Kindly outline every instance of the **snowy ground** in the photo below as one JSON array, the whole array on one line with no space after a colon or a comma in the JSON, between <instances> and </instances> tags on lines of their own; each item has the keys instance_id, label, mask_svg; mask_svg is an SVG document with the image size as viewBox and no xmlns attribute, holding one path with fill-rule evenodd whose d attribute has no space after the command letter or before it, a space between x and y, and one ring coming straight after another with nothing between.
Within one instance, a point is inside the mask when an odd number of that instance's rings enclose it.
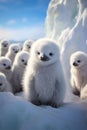
<instances>
[{"instance_id":1,"label":"snowy ground","mask_svg":"<svg viewBox=\"0 0 87 130\"><path fill-rule=\"evenodd\" d=\"M0 93L0 130L87 130L87 102L85 101L81 101L83 102L65 104L61 107L56 109L49 106L42 106L40 107L33 105L30 103L26 101L25 101L19 97L17 97L13 95L10 93Z\"/></svg>"}]
</instances>

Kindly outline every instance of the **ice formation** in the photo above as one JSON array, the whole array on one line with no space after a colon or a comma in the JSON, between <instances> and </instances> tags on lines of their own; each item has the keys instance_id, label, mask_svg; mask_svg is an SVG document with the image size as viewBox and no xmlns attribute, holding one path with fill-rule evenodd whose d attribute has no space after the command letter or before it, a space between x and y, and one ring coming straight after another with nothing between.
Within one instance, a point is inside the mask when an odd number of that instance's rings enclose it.
<instances>
[{"instance_id":1,"label":"ice formation","mask_svg":"<svg viewBox=\"0 0 87 130\"><path fill-rule=\"evenodd\" d=\"M69 65L70 56L73 52L78 51L82 51L87 52L87 0L51 0L50 4L49 5L46 20L46 36L51 38L57 41L57 43L60 47L61 54L62 60L63 65L66 77L67 84L70 85L69 83L70 71L70 63ZM56 19L55 17L56 14ZM66 11L65 9L66 7ZM71 17L72 16L74 17Z\"/></svg>"},{"instance_id":2,"label":"ice formation","mask_svg":"<svg viewBox=\"0 0 87 130\"><path fill-rule=\"evenodd\" d=\"M76 22L76 18L78 13L78 1L76 0L51 0L51 1L48 8L46 20L46 33L47 37L54 39L57 41L59 37L63 30L69 27L71 28L75 23Z\"/></svg>"}]
</instances>

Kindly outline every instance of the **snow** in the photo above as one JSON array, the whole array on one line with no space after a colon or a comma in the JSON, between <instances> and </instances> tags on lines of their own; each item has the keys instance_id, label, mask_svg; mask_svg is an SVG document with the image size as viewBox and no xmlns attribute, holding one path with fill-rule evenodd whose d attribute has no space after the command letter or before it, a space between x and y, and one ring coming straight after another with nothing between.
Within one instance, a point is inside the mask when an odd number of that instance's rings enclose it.
<instances>
[{"instance_id":1,"label":"snow","mask_svg":"<svg viewBox=\"0 0 87 130\"><path fill-rule=\"evenodd\" d=\"M70 78L70 68L69 61L70 55L74 52L78 50L83 51L87 53L87 0L51 0L47 11L46 24L46 36L57 41L58 44L60 48L62 61L65 75L67 83L67 94L65 100L65 104L62 106L58 108L53 108L50 106L36 106L28 102L24 99L23 93L19 93L14 96L13 94L6 92L0 92L0 130L78 130L87 130L87 100L82 100L82 101L77 97L71 94L70 91L70 86L69 82Z\"/></svg>"},{"instance_id":2,"label":"snow","mask_svg":"<svg viewBox=\"0 0 87 130\"><path fill-rule=\"evenodd\" d=\"M56 109L49 106L43 106L39 107L32 104L24 100L19 97L17 97L11 94L12 93L1 92L0 95L0 130L36 130L78 130L76 129L83 130L87 130L87 110L87 102L85 101L80 102L76 103L64 104L64 106Z\"/></svg>"}]
</instances>

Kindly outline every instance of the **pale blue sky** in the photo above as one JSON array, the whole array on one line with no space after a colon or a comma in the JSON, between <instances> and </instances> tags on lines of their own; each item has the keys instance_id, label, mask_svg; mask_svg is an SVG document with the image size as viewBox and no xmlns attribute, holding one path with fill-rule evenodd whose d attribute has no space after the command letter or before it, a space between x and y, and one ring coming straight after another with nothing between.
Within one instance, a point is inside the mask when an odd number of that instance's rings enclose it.
<instances>
[{"instance_id":1,"label":"pale blue sky","mask_svg":"<svg viewBox=\"0 0 87 130\"><path fill-rule=\"evenodd\" d=\"M0 38L6 38L12 40L12 39L17 40L23 40L28 38L31 39L36 39L36 38L44 36L44 26L46 14L47 8L50 1L51 0L0 0Z\"/></svg>"}]
</instances>

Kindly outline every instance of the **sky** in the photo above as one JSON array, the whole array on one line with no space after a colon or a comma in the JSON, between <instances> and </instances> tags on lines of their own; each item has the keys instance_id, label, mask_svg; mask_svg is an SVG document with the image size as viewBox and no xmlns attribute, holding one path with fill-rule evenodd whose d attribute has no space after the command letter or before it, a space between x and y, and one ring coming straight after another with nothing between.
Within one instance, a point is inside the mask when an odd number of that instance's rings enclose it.
<instances>
[{"instance_id":1,"label":"sky","mask_svg":"<svg viewBox=\"0 0 87 130\"><path fill-rule=\"evenodd\" d=\"M48 6L50 0L0 0L0 39L4 39L3 38L10 40L18 40L35 39L39 39L37 38L41 37L45 36L45 27L44 29L45 23L45 19Z\"/></svg>"}]
</instances>

